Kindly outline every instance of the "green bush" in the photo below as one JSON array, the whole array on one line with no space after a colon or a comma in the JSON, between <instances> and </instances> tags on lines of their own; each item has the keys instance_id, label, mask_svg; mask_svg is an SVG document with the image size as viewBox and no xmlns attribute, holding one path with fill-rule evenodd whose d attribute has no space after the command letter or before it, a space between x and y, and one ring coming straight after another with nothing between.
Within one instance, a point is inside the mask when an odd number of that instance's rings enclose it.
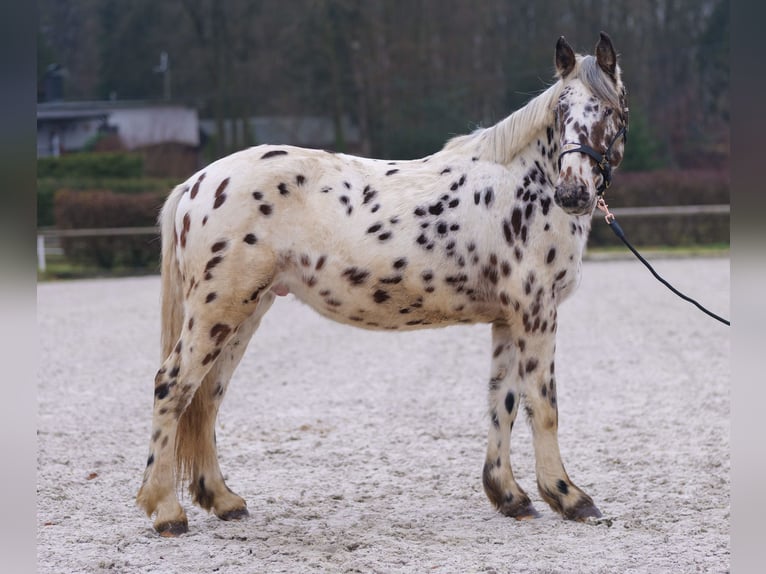
<instances>
[{"instance_id":1,"label":"green bush","mask_svg":"<svg viewBox=\"0 0 766 574\"><path fill-rule=\"evenodd\" d=\"M55 220L59 229L141 227L155 225L157 216L166 196L165 192L159 193L117 194L110 191L84 191L60 190L55 193L54 202ZM62 245L66 258L74 263L93 265L104 269L158 267L160 247L159 233L155 235L62 238Z\"/></svg>"},{"instance_id":2,"label":"green bush","mask_svg":"<svg viewBox=\"0 0 766 574\"><path fill-rule=\"evenodd\" d=\"M38 178L140 178L143 174L143 158L141 154L121 152L100 152L98 153L83 153L69 154L58 157L39 158L37 162Z\"/></svg>"}]
</instances>

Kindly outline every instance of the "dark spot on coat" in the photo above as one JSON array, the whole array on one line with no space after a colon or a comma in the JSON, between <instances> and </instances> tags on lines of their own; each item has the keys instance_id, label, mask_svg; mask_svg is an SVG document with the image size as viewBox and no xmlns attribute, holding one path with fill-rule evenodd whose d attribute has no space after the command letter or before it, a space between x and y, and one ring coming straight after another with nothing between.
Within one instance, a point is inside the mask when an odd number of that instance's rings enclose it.
<instances>
[{"instance_id":1,"label":"dark spot on coat","mask_svg":"<svg viewBox=\"0 0 766 574\"><path fill-rule=\"evenodd\" d=\"M376 223L371 226L367 229L367 233L370 234L375 233L381 229L382 228L382 224L380 223Z\"/></svg>"},{"instance_id":2,"label":"dark spot on coat","mask_svg":"<svg viewBox=\"0 0 766 574\"><path fill-rule=\"evenodd\" d=\"M326 260L326 256L325 255L321 255L318 259L316 264L315 266L315 270L318 271L322 268Z\"/></svg>"},{"instance_id":3,"label":"dark spot on coat","mask_svg":"<svg viewBox=\"0 0 766 574\"><path fill-rule=\"evenodd\" d=\"M182 223L183 226L180 237L180 242L182 247L185 247L186 243L186 239L188 232L190 228L190 214L186 213L183 218Z\"/></svg>"},{"instance_id":4,"label":"dark spot on coat","mask_svg":"<svg viewBox=\"0 0 766 574\"><path fill-rule=\"evenodd\" d=\"M434 215L440 215L443 211L443 206L441 202L437 202L437 203L430 206L429 205L428 212Z\"/></svg>"},{"instance_id":5,"label":"dark spot on coat","mask_svg":"<svg viewBox=\"0 0 766 574\"><path fill-rule=\"evenodd\" d=\"M484 198L484 203L486 207L490 206L494 199L494 192L492 187L488 187L485 191Z\"/></svg>"},{"instance_id":6,"label":"dark spot on coat","mask_svg":"<svg viewBox=\"0 0 766 574\"><path fill-rule=\"evenodd\" d=\"M393 263L393 267L396 269L400 269L404 268L407 264L407 259L405 258L401 258L397 260Z\"/></svg>"},{"instance_id":7,"label":"dark spot on coat","mask_svg":"<svg viewBox=\"0 0 766 574\"><path fill-rule=\"evenodd\" d=\"M373 189L372 190L369 185L364 188L363 194L363 205L365 205L377 196L377 191Z\"/></svg>"},{"instance_id":8,"label":"dark spot on coat","mask_svg":"<svg viewBox=\"0 0 766 574\"><path fill-rule=\"evenodd\" d=\"M385 175L388 176L392 175L398 172L400 170L398 169L391 169L386 172Z\"/></svg>"},{"instance_id":9,"label":"dark spot on coat","mask_svg":"<svg viewBox=\"0 0 766 574\"><path fill-rule=\"evenodd\" d=\"M218 346L221 346L226 338L231 332L231 327L225 324L221 323L216 323L211 329L210 333L210 337L215 340L215 344Z\"/></svg>"},{"instance_id":10,"label":"dark spot on coat","mask_svg":"<svg viewBox=\"0 0 766 574\"><path fill-rule=\"evenodd\" d=\"M511 218L511 224L514 235L519 235L521 229L522 215L521 209L517 207L513 210Z\"/></svg>"},{"instance_id":11,"label":"dark spot on coat","mask_svg":"<svg viewBox=\"0 0 766 574\"><path fill-rule=\"evenodd\" d=\"M207 262L205 269L206 272L214 268L215 267L222 261L223 257L221 256L216 256L212 258Z\"/></svg>"},{"instance_id":12,"label":"dark spot on coat","mask_svg":"<svg viewBox=\"0 0 766 574\"><path fill-rule=\"evenodd\" d=\"M391 237L392 233L389 231L382 233L378 236L379 241L383 242L387 240Z\"/></svg>"},{"instance_id":13,"label":"dark spot on coat","mask_svg":"<svg viewBox=\"0 0 766 574\"><path fill-rule=\"evenodd\" d=\"M373 295L373 298L376 303L382 303L386 301L390 298L390 295L385 291L380 289L376 291L375 291Z\"/></svg>"},{"instance_id":14,"label":"dark spot on coat","mask_svg":"<svg viewBox=\"0 0 766 574\"><path fill-rule=\"evenodd\" d=\"M513 392L509 391L505 398L505 406L507 413L511 414L515 405L515 396Z\"/></svg>"},{"instance_id":15,"label":"dark spot on coat","mask_svg":"<svg viewBox=\"0 0 766 574\"><path fill-rule=\"evenodd\" d=\"M263 204L259 206L259 209L262 214L267 216L271 215L272 211L272 206L268 204Z\"/></svg>"},{"instance_id":16,"label":"dark spot on coat","mask_svg":"<svg viewBox=\"0 0 766 574\"><path fill-rule=\"evenodd\" d=\"M192 188L190 195L190 199L194 199L198 193L199 189L201 183L205 177L206 173L202 173Z\"/></svg>"},{"instance_id":17,"label":"dark spot on coat","mask_svg":"<svg viewBox=\"0 0 766 574\"><path fill-rule=\"evenodd\" d=\"M547 264L551 264L555 258L556 256L556 249L551 247L547 254L546 258L546 262Z\"/></svg>"},{"instance_id":18,"label":"dark spot on coat","mask_svg":"<svg viewBox=\"0 0 766 574\"><path fill-rule=\"evenodd\" d=\"M284 150L270 150L262 155L260 159L266 159L277 156L282 155L287 155L288 152Z\"/></svg>"},{"instance_id":19,"label":"dark spot on coat","mask_svg":"<svg viewBox=\"0 0 766 574\"><path fill-rule=\"evenodd\" d=\"M561 494L566 495L568 494L568 486L566 482L562 479L559 479L556 486L558 490Z\"/></svg>"},{"instance_id":20,"label":"dark spot on coat","mask_svg":"<svg viewBox=\"0 0 766 574\"><path fill-rule=\"evenodd\" d=\"M503 220L503 233L505 240L509 245L513 245L513 237L511 228L508 220Z\"/></svg>"},{"instance_id":21,"label":"dark spot on coat","mask_svg":"<svg viewBox=\"0 0 766 574\"><path fill-rule=\"evenodd\" d=\"M296 177L296 183L298 186L302 186L305 183L306 179L304 175L298 174Z\"/></svg>"},{"instance_id":22,"label":"dark spot on coat","mask_svg":"<svg viewBox=\"0 0 766 574\"><path fill-rule=\"evenodd\" d=\"M277 187L279 191L279 193L283 196L285 196L289 195L289 191L286 183L282 182Z\"/></svg>"},{"instance_id":23,"label":"dark spot on coat","mask_svg":"<svg viewBox=\"0 0 766 574\"><path fill-rule=\"evenodd\" d=\"M361 270L356 267L349 267L343 271L342 276L346 277L352 285L360 285L364 283L369 276L369 271Z\"/></svg>"},{"instance_id":24,"label":"dark spot on coat","mask_svg":"<svg viewBox=\"0 0 766 574\"><path fill-rule=\"evenodd\" d=\"M254 245L257 241L257 240L256 236L252 233L248 233L244 238L244 242L250 245Z\"/></svg>"},{"instance_id":25,"label":"dark spot on coat","mask_svg":"<svg viewBox=\"0 0 766 574\"><path fill-rule=\"evenodd\" d=\"M169 393L170 388L168 383L163 383L155 387L154 392L155 397L157 400L161 400L165 398Z\"/></svg>"},{"instance_id":26,"label":"dark spot on coat","mask_svg":"<svg viewBox=\"0 0 766 574\"><path fill-rule=\"evenodd\" d=\"M216 299L217 295L215 292L210 292L206 297L205 303L209 303Z\"/></svg>"},{"instance_id":27,"label":"dark spot on coat","mask_svg":"<svg viewBox=\"0 0 766 574\"><path fill-rule=\"evenodd\" d=\"M215 253L222 250L226 247L228 242L224 240L222 241L216 242L211 248L211 252Z\"/></svg>"},{"instance_id":28,"label":"dark spot on coat","mask_svg":"<svg viewBox=\"0 0 766 574\"><path fill-rule=\"evenodd\" d=\"M218 187L215 193L215 199L213 208L216 209L225 202L226 198L224 191L228 185L230 178L226 177L221 183Z\"/></svg>"},{"instance_id":29,"label":"dark spot on coat","mask_svg":"<svg viewBox=\"0 0 766 574\"><path fill-rule=\"evenodd\" d=\"M397 284L401 282L402 281L402 277L398 275L394 276L382 278L380 280L381 285L382 284Z\"/></svg>"}]
</instances>

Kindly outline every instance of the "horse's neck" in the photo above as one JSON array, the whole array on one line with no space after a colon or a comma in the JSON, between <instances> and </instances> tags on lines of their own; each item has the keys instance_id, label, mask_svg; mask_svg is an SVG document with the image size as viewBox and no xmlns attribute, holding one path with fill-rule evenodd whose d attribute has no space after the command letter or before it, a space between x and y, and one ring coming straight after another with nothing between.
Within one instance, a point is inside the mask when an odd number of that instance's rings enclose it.
<instances>
[{"instance_id":1,"label":"horse's neck","mask_svg":"<svg viewBox=\"0 0 766 574\"><path fill-rule=\"evenodd\" d=\"M520 174L522 178L533 170L542 170L544 181L538 183L543 193L552 197L555 183L558 177L558 145L553 138L549 144L548 131L552 126L544 126L532 135L527 144L512 157L507 165L509 169Z\"/></svg>"}]
</instances>

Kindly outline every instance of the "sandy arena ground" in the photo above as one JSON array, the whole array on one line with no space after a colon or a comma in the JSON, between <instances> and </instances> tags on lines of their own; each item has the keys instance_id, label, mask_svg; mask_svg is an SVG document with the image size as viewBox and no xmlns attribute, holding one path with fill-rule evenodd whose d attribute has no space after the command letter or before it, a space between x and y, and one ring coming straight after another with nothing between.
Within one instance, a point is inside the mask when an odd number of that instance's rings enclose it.
<instances>
[{"instance_id":1,"label":"sandy arena ground","mask_svg":"<svg viewBox=\"0 0 766 574\"><path fill-rule=\"evenodd\" d=\"M38 568L41 573L107 572L228 573L281 572L421 572L650 573L725 572L729 571L730 475L729 330L666 291L636 260L586 261L580 290L560 308L556 366L559 400L561 449L570 477L593 497L605 517L593 525L565 522L540 500L536 490L530 432L526 424L516 424L512 444L514 472L542 515L539 520L520 522L497 515L482 492L481 477L488 423L485 390L489 374L490 328L486 325L396 334L363 331L329 322L290 297L279 299L264 320L232 382L222 408L217 435L222 467L230 487L246 498L252 516L243 522L225 523L181 499L189 515L190 533L174 540L158 537L134 501L148 452L154 374L159 364L159 277L45 283L38 286L40 361L38 389ZM656 269L679 288L720 314L729 315L729 260L724 257L656 260Z\"/></svg>"}]
</instances>

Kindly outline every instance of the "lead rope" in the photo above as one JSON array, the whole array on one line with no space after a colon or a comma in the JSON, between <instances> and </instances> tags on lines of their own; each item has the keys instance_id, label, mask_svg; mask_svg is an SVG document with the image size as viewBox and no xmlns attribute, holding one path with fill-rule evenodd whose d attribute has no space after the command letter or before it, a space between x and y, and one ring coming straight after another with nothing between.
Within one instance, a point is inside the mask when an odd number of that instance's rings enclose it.
<instances>
[{"instance_id":1,"label":"lead rope","mask_svg":"<svg viewBox=\"0 0 766 574\"><path fill-rule=\"evenodd\" d=\"M600 197L597 204L598 209L604 212L606 222L614 232L628 248L650 271L654 277L679 297L693 304L703 312L730 327L729 321L713 313L704 307L695 300L685 295L676 289L656 272L653 268L628 241L622 229L616 220L615 216L610 212L604 198Z\"/></svg>"}]
</instances>

